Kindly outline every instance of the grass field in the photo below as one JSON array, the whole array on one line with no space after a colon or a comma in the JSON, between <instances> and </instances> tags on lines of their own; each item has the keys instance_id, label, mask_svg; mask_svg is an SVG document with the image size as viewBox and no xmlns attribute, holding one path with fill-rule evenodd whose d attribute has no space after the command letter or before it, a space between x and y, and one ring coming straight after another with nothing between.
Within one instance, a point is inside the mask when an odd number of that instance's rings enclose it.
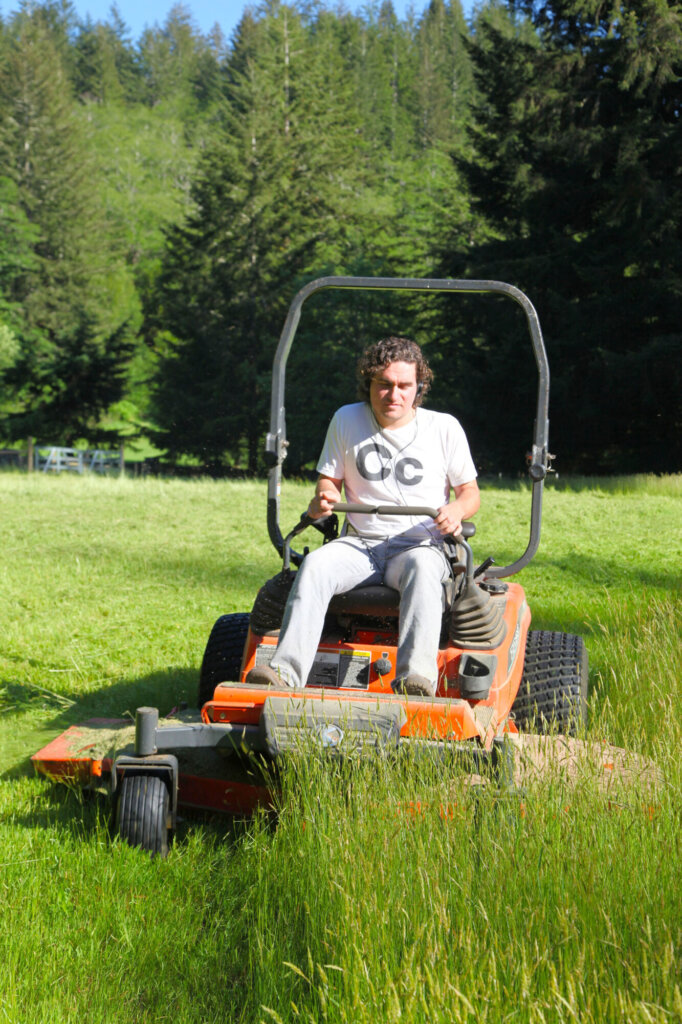
<instances>
[{"instance_id":1,"label":"grass field","mask_svg":"<svg viewBox=\"0 0 682 1024\"><path fill-rule=\"evenodd\" d=\"M68 725L95 715L121 716L143 703L166 709L195 696L198 668L209 628L221 612L248 610L257 589L279 566L265 531L265 484L0 475L4 548L0 569L0 1020L20 1024L179 1022L641 1022L682 1022L682 673L680 593L682 562L682 478L554 481L547 487L540 553L521 575L533 612L533 626L583 634L591 657L589 738L614 742L655 761L664 780L654 794L637 778L607 800L588 776L569 791L561 780L540 780L524 796L524 810L486 795L477 800L442 764L357 766L330 774L311 762L293 765L285 775L277 827L263 815L242 826L198 818L184 822L168 860L153 860L109 837L106 805L32 776L29 755ZM486 486L473 550L479 560L491 553L501 565L521 553L527 540L530 496L524 484ZM308 486L288 483L283 495L283 525L293 524L307 502ZM422 813L408 813L413 800L422 800Z\"/></svg>"}]
</instances>

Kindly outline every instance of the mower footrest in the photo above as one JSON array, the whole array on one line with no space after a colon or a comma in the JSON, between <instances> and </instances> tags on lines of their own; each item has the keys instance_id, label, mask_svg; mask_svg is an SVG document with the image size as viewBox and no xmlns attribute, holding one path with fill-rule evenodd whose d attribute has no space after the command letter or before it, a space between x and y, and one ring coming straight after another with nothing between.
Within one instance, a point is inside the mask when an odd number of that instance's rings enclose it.
<instances>
[{"instance_id":1,"label":"mower footrest","mask_svg":"<svg viewBox=\"0 0 682 1024\"><path fill-rule=\"evenodd\" d=\"M270 697L265 700L260 722L264 745L270 756L275 757L287 751L309 749L310 745L341 755L347 755L353 752L372 751L398 746L401 728L405 721L405 713L401 703L392 703L328 699L311 701L300 697Z\"/></svg>"}]
</instances>

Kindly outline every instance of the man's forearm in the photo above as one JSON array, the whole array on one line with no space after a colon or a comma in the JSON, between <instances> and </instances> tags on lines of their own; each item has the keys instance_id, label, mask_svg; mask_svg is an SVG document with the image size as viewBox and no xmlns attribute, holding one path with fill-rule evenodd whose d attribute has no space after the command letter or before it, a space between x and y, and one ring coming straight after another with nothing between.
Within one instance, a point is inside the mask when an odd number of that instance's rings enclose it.
<instances>
[{"instance_id":1,"label":"man's forearm","mask_svg":"<svg viewBox=\"0 0 682 1024\"><path fill-rule=\"evenodd\" d=\"M309 505L308 514L314 519L330 514L332 510L332 505L341 500L341 492L342 480L338 480L322 476L317 480L315 495Z\"/></svg>"},{"instance_id":2,"label":"man's forearm","mask_svg":"<svg viewBox=\"0 0 682 1024\"><path fill-rule=\"evenodd\" d=\"M457 488L455 500L451 504L456 506L461 521L471 518L479 510L480 504L480 494L478 486L474 480Z\"/></svg>"}]
</instances>

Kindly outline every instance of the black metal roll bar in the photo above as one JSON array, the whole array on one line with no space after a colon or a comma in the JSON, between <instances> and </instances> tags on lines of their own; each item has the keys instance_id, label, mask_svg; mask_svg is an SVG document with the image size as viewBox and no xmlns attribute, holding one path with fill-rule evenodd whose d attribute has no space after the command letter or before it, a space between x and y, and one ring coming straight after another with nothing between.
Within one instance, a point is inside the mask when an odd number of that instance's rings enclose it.
<instances>
[{"instance_id":1,"label":"black metal roll bar","mask_svg":"<svg viewBox=\"0 0 682 1024\"><path fill-rule=\"evenodd\" d=\"M521 306L525 314L538 372L537 406L529 467L529 474L532 484L530 536L525 552L509 566L490 567L486 571L486 577L506 577L518 572L530 562L538 549L541 529L541 516L544 479L549 469L548 436L549 368L538 316L528 297L514 286L500 281L440 279L348 277L324 277L312 281L302 288L292 300L273 361L270 426L266 439L265 457L268 468L268 491L267 520L270 539L281 556L283 548L283 538L279 524L281 469L287 450L285 418L285 374L287 360L300 319L303 303L316 292L327 289L366 290L398 290L430 292L491 293L505 295Z\"/></svg>"}]
</instances>

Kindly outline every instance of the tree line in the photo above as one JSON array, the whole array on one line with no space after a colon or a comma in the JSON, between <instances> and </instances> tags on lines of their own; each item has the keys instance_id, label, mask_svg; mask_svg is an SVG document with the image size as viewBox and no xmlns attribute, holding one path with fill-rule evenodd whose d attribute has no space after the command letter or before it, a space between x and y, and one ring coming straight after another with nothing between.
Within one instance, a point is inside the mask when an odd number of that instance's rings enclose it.
<instances>
[{"instance_id":1,"label":"tree line","mask_svg":"<svg viewBox=\"0 0 682 1024\"><path fill-rule=\"evenodd\" d=\"M272 357L290 300L305 281L327 274L502 279L525 290L540 313L552 374L550 443L562 472L676 471L680 469L680 355L682 331L682 14L669 0L490 0L467 24L458 0L432 0L422 13L398 20L390 0L359 12L271 0L245 12L232 38L200 33L182 5L134 42L114 5L107 23L80 22L67 0L28 5L0 24L0 434L7 440L104 443L115 436L145 436L172 460L188 460L211 472L262 471ZM536 374L523 319L507 301L483 297L328 292L307 303L289 366L287 394L288 472L313 467L328 418L337 405L354 400L354 361L363 346L386 333L408 333L424 344L437 378L429 401L460 416L482 472L520 472L531 434Z\"/></svg>"}]
</instances>

